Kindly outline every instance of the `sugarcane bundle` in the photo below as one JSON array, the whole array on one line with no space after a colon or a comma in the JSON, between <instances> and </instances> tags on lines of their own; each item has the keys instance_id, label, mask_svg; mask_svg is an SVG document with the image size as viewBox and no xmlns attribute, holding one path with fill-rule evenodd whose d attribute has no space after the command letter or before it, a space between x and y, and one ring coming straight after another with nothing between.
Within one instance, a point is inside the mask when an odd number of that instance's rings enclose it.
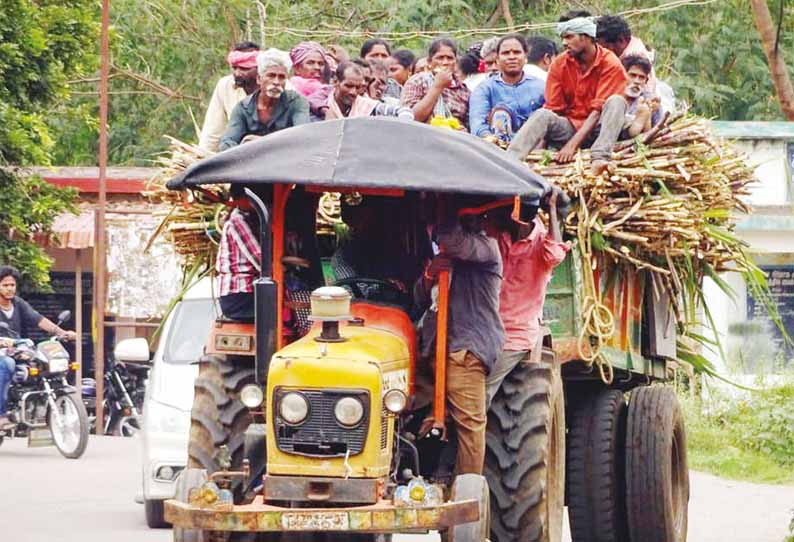
<instances>
[{"instance_id":1,"label":"sugarcane bundle","mask_svg":"<svg viewBox=\"0 0 794 542\"><path fill-rule=\"evenodd\" d=\"M228 198L228 184L208 185L190 192L180 192L167 189L165 184L197 161L215 154L167 136L170 143L168 152L159 157L157 162L160 167L156 175L147 182L144 194L152 200L171 204L170 210L165 216L151 239L163 234L182 258L186 269L196 266L211 268L214 262L223 221L227 215L225 202Z\"/></svg>"},{"instance_id":2,"label":"sugarcane bundle","mask_svg":"<svg viewBox=\"0 0 794 542\"><path fill-rule=\"evenodd\" d=\"M702 287L704 277L711 277L722 289L729 289L718 274L728 270L742 273L751 292L764 300L768 310L772 311L763 274L747 255L747 245L733 234L737 214L750 212L742 197L749 195L748 186L756 180L747 158L729 144L713 137L707 120L692 116L668 116L650 131L631 141L618 142L607 171L595 176L591 171L590 151L582 149L573 164L555 164L552 151L534 151L524 159L530 168L564 190L574 203L564 222L565 231L577 239L583 277L582 335L579 342L582 359L598 364L605 380L611 379L611 369L601 366L605 360L599 354L600 345L611 333L615 320L601 302L600 287L592 277L593 269L607 260L619 273L634 273L644 269L649 275L649 286L658 300L665 291L669 296L681 336L685 339L698 336L697 307L704 308L708 321L712 320L705 303ZM691 357L697 353L690 347L678 349L680 358ZM698 363L705 363L701 355Z\"/></svg>"},{"instance_id":3,"label":"sugarcane bundle","mask_svg":"<svg viewBox=\"0 0 794 542\"><path fill-rule=\"evenodd\" d=\"M165 184L197 161L216 154L168 136L165 137L169 140L169 150L158 158L157 163L160 167L156 175L147 182L144 194L152 200L173 205L171 209L164 217L152 238L163 235L172 243L188 268L192 268L197 262L206 262L208 268L212 266L217 250L219 238L228 209L227 205L229 184L205 185L199 190L180 192L167 189ZM326 193L321 197L317 215L317 222L320 232L333 233L335 226L341 223L340 206L340 197L338 193Z\"/></svg>"}]
</instances>

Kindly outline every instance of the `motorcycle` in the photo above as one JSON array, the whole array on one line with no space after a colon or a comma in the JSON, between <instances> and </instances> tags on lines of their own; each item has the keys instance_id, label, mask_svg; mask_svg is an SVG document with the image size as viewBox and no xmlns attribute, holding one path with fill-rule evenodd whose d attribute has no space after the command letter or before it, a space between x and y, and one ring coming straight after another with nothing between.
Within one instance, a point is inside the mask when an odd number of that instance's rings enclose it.
<instances>
[{"instance_id":1,"label":"motorcycle","mask_svg":"<svg viewBox=\"0 0 794 542\"><path fill-rule=\"evenodd\" d=\"M65 458L75 459L81 457L87 446L89 430L87 413L76 389L67 383L66 376L74 367L60 337L54 337L36 344L31 340L22 338L4 322L0 322L0 332L13 338L13 346L1 349L0 352L13 358L17 365L8 391L7 414L14 426L0 431L0 445L4 438L28 436L28 447L54 445ZM58 318L59 326L71 317L70 311L63 311Z\"/></svg>"},{"instance_id":2,"label":"motorcycle","mask_svg":"<svg viewBox=\"0 0 794 542\"><path fill-rule=\"evenodd\" d=\"M149 370L147 366L128 365L118 361L111 357L106 363L104 375L104 394L103 403L104 421L103 434L119 436L133 436L140 428L141 417L145 391L145 385ZM92 431L95 425L96 413L96 381L92 378L83 378L82 383L82 399L86 409Z\"/></svg>"}]
</instances>

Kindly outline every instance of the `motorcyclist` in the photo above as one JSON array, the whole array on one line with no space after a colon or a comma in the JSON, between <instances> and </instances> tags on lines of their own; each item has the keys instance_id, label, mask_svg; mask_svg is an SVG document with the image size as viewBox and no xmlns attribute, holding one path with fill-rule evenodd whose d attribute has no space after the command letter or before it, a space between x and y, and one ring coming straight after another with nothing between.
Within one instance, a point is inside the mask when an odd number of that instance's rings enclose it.
<instances>
[{"instance_id":1,"label":"motorcyclist","mask_svg":"<svg viewBox=\"0 0 794 542\"><path fill-rule=\"evenodd\" d=\"M33 327L37 327L50 334L60 336L70 340L76 340L76 333L72 331L66 331L50 320L44 317L25 301L16 295L17 284L20 278L20 273L12 266L1 266L0 271L0 321L8 324L8 331L0 328L0 348L9 348L14 346L14 340L9 335L9 330L15 332L20 337L25 337ZM8 355L0 354L0 430L7 429L12 425L6 414L6 405L8 389L15 370L15 360Z\"/></svg>"}]
</instances>

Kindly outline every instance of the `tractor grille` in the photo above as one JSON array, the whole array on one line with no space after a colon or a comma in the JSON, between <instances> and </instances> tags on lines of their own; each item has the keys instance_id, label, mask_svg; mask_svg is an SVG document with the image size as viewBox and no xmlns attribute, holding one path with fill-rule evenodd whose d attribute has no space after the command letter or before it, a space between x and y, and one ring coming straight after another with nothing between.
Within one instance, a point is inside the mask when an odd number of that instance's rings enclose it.
<instances>
[{"instance_id":1,"label":"tractor grille","mask_svg":"<svg viewBox=\"0 0 794 542\"><path fill-rule=\"evenodd\" d=\"M380 441L381 449L384 450L387 448L388 442L388 417L390 413L385 409L381 413L381 434Z\"/></svg>"},{"instance_id":2,"label":"tractor grille","mask_svg":"<svg viewBox=\"0 0 794 542\"><path fill-rule=\"evenodd\" d=\"M279 450L286 453L310 456L335 457L360 454L365 446L369 423L369 393L361 390L345 390L319 391L299 390L309 400L310 410L307 418L301 425L293 426L283 421L278 414L278 403L283 395L294 390L288 389L276 389L274 408L276 443ZM336 402L343 397L355 397L361 401L364 406L364 416L359 425L353 428L347 428L337 422L333 412Z\"/></svg>"}]
</instances>

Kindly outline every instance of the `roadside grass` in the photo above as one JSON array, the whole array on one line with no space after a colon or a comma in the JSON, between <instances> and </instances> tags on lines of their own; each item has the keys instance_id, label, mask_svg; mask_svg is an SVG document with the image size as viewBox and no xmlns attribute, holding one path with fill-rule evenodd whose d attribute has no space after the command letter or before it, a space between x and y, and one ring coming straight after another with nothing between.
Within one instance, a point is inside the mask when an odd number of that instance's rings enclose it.
<instances>
[{"instance_id":1,"label":"roadside grass","mask_svg":"<svg viewBox=\"0 0 794 542\"><path fill-rule=\"evenodd\" d=\"M731 396L723 391L711 390L707 399L697 399L681 394L681 400L686 420L687 440L689 467L725 478L760 483L783 484L794 484L794 382L756 392Z\"/></svg>"}]
</instances>

